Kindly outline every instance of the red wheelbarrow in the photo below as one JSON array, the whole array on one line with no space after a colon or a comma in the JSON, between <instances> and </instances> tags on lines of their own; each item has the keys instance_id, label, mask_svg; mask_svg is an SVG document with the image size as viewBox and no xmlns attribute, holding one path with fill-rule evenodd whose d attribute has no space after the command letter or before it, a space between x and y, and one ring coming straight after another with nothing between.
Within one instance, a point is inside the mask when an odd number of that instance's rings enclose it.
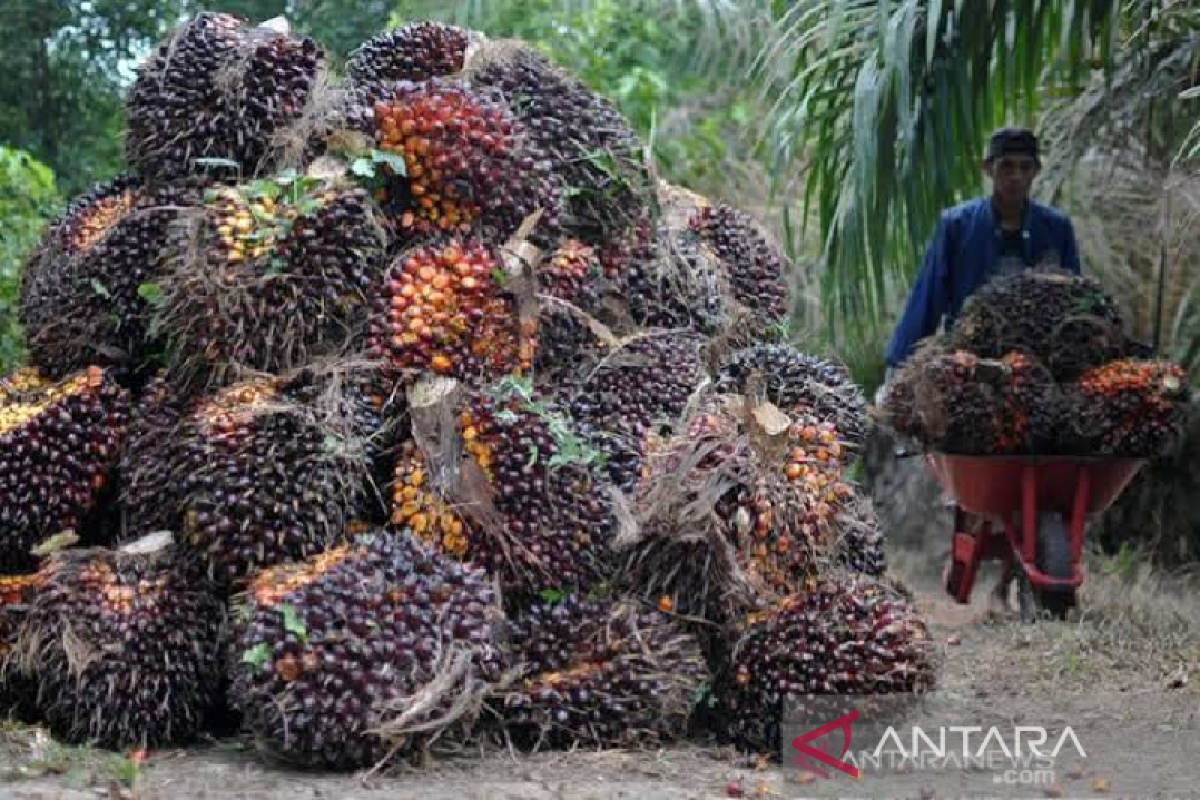
<instances>
[{"instance_id":1,"label":"red wheelbarrow","mask_svg":"<svg viewBox=\"0 0 1200 800\"><path fill-rule=\"evenodd\" d=\"M1146 459L1102 457L1047 456L972 456L935 453L926 457L939 482L957 504L950 561L945 576L945 589L959 603L968 603L981 561L999 559L1007 572L1018 565L1019 601L1022 619L1031 620L1043 612L1061 618L1075 603L1075 592L1084 580L1081 558L1086 518L1109 507L1143 465Z\"/></svg>"}]
</instances>

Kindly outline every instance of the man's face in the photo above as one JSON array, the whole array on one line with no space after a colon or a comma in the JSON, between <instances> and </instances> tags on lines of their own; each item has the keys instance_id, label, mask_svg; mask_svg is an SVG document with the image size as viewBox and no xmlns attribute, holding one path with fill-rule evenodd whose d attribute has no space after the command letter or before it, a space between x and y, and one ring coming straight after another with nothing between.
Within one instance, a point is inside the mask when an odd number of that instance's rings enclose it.
<instances>
[{"instance_id":1,"label":"man's face","mask_svg":"<svg viewBox=\"0 0 1200 800\"><path fill-rule=\"evenodd\" d=\"M1032 183L1038 172L1038 166L1035 158L1027 155L1005 155L984 163L985 171L993 183L993 191L1006 202L1023 202L1029 197Z\"/></svg>"}]
</instances>

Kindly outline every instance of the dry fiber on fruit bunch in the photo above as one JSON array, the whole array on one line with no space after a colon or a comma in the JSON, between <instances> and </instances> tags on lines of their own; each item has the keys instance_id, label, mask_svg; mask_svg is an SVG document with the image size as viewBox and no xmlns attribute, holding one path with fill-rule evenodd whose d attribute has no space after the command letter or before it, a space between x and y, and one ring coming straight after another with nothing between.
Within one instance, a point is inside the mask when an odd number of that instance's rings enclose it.
<instances>
[{"instance_id":1,"label":"dry fiber on fruit bunch","mask_svg":"<svg viewBox=\"0 0 1200 800\"><path fill-rule=\"evenodd\" d=\"M1152 456L1168 451L1181 439L1189 389L1181 369L1169 363L1130 357L1140 348L1126 337L1117 307L1093 279L1060 272L1029 272L996 280L971 298L950 332L924 340L902 369L884 401L883 414L900 433L915 437L927 447L965 454L1037 453L1088 455Z\"/></svg>"},{"instance_id":2,"label":"dry fiber on fruit bunch","mask_svg":"<svg viewBox=\"0 0 1200 800\"><path fill-rule=\"evenodd\" d=\"M485 568L497 578L509 605L537 597L542 591L590 590L608 578L611 571L610 540L616 525L607 483L587 439L550 399L532 392L521 382L507 378L481 391L463 393L454 388L431 401L411 400L415 441L406 444L396 462L391 523L404 533L417 536L445 554Z\"/></svg>"},{"instance_id":3,"label":"dry fiber on fruit bunch","mask_svg":"<svg viewBox=\"0 0 1200 800\"><path fill-rule=\"evenodd\" d=\"M161 535L153 535L120 549L66 549L50 555L41 568L18 643L13 650L19 672L37 681L37 710L57 736L74 743L94 742L109 748L155 747L194 740L218 702L221 680L223 604L184 550Z\"/></svg>"},{"instance_id":4,"label":"dry fiber on fruit bunch","mask_svg":"<svg viewBox=\"0 0 1200 800\"><path fill-rule=\"evenodd\" d=\"M0 715L13 716L19 719L32 720L36 718L36 703L37 683L22 675L16 668L16 659L12 654L18 642L22 623L26 618L40 580L37 574L0 576Z\"/></svg>"},{"instance_id":5,"label":"dry fiber on fruit bunch","mask_svg":"<svg viewBox=\"0 0 1200 800\"><path fill-rule=\"evenodd\" d=\"M843 449L835 425L812 418L790 419L771 404L752 405L744 397L716 395L703 404L683 432L667 440L649 456L636 504L637 531L621 540L621 587L652 602L662 601L681 614L723 625L775 598L801 590L811 583L838 542L837 510L852 491L841 479Z\"/></svg>"},{"instance_id":6,"label":"dry fiber on fruit bunch","mask_svg":"<svg viewBox=\"0 0 1200 800\"><path fill-rule=\"evenodd\" d=\"M342 79L325 75L320 45L270 26L206 12L181 25L143 65L130 98L130 173L80 198L47 232L21 287L37 365L63 382L20 371L2 405L4 524L5 569L35 571L30 547L84 521L111 538L171 531L170 546L58 551L33 577L0 581L0 637L17 654L39 715L65 736L121 747L186 740L203 731L215 691L232 684L234 706L266 754L340 770L487 738L530 747L648 745L684 734L710 673L728 674L729 628L748 614L815 587L833 569L883 572L882 536L868 503L843 477L850 448L864 435L861 396L838 367L776 344L787 308L787 260L747 215L651 178L645 147L615 108L520 42L491 42L477 32L427 22L377 36L353 54ZM215 641L222 596L239 592L232 640ZM835 654L815 651L796 677L839 669ZM856 588L840 582L830 601L849 602ZM744 689L738 708L771 699ZM702 404L715 381L724 399Z\"/></svg>"},{"instance_id":7,"label":"dry fiber on fruit bunch","mask_svg":"<svg viewBox=\"0 0 1200 800\"><path fill-rule=\"evenodd\" d=\"M95 366L58 381L47 379L35 368L25 367L0 380L0 574L29 571L38 563L31 550L41 541L67 528L79 529L95 509L118 458L129 415L129 395L103 370Z\"/></svg>"},{"instance_id":8,"label":"dry fiber on fruit bunch","mask_svg":"<svg viewBox=\"0 0 1200 800\"><path fill-rule=\"evenodd\" d=\"M234 706L242 712L261 749L277 758L334 769L352 769L376 764L390 754L416 754L439 741L465 736L477 716L489 686L499 680L506 665L493 640L493 623L501 616L495 591L484 573L433 553L414 538L378 531L355 536L348 542L304 561L259 572L238 604L231 658Z\"/></svg>"}]
</instances>

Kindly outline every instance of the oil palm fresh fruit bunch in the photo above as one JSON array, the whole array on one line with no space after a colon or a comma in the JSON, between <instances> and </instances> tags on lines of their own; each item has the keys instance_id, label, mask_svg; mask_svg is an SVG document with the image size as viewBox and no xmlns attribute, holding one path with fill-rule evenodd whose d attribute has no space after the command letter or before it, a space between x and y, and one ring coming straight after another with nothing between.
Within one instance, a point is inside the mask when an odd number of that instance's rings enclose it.
<instances>
[{"instance_id":1,"label":"oil palm fresh fruit bunch","mask_svg":"<svg viewBox=\"0 0 1200 800\"><path fill-rule=\"evenodd\" d=\"M1046 366L1058 381L1072 381L1083 373L1122 356L1129 345L1124 330L1120 309L1095 278L1059 270L1023 272L991 281L968 299L949 332L950 347L968 351L982 358L998 359L1013 351L1024 352Z\"/></svg>"},{"instance_id":2,"label":"oil palm fresh fruit bunch","mask_svg":"<svg viewBox=\"0 0 1200 800\"><path fill-rule=\"evenodd\" d=\"M510 661L519 674L489 699L507 734L521 747L570 747L580 745L617 746L650 746L680 737L685 731L694 701L707 679L707 669L698 641L666 614L626 601L586 600L574 594L535 604L509 621Z\"/></svg>"},{"instance_id":3,"label":"oil palm fresh fruit bunch","mask_svg":"<svg viewBox=\"0 0 1200 800\"><path fill-rule=\"evenodd\" d=\"M141 64L127 103L129 121L126 148L128 159L139 174L149 180L170 181L204 172L211 166L235 168L238 176L254 176L269 171L274 154L273 142L283 129L300 118L314 93L324 61L323 49L312 39L295 37L266 27L251 27L242 19L226 13L201 12L181 25Z\"/></svg>"},{"instance_id":4,"label":"oil palm fresh fruit bunch","mask_svg":"<svg viewBox=\"0 0 1200 800\"><path fill-rule=\"evenodd\" d=\"M64 216L52 225L28 264L22 290L20 317L27 331L31 357L46 373L59 378L90 365L108 366L136 383L160 347L150 329L152 314L159 299L170 227L184 211L199 202L198 184L159 185L144 188L131 178L121 178L93 190L72 204Z\"/></svg>"},{"instance_id":5,"label":"oil palm fresh fruit bunch","mask_svg":"<svg viewBox=\"0 0 1200 800\"><path fill-rule=\"evenodd\" d=\"M376 150L395 159L381 168L383 181L376 194L400 236L408 241L433 234L469 234L476 231L491 241L501 242L516 232L527 217L540 210L538 229L550 235L557 229L561 187L549 169L548 158L497 92L485 87L473 87L457 79L434 79L420 83L406 82L394 83L360 124L374 137Z\"/></svg>"},{"instance_id":6,"label":"oil palm fresh fruit bunch","mask_svg":"<svg viewBox=\"0 0 1200 800\"><path fill-rule=\"evenodd\" d=\"M835 427L814 419L784 419L773 406L755 405L738 396L711 397L690 421L687 430L662 443L649 455L636 506L639 536L621 541L621 587L651 601L665 597L682 614L721 624L810 584L837 541L836 517L851 491L841 480L842 452Z\"/></svg>"},{"instance_id":7,"label":"oil palm fresh fruit bunch","mask_svg":"<svg viewBox=\"0 0 1200 800\"><path fill-rule=\"evenodd\" d=\"M102 491L110 483L128 423L130 396L105 370L95 366L58 381L46 378L36 368L25 367L0 380L0 573L22 573L36 567L37 559L30 550L42 541L66 529L79 530L96 507Z\"/></svg>"},{"instance_id":8,"label":"oil palm fresh fruit bunch","mask_svg":"<svg viewBox=\"0 0 1200 800\"><path fill-rule=\"evenodd\" d=\"M1182 441L1187 419L1189 392L1187 377L1181 367L1167 362L1125 359L1115 361L1084 374L1078 381L1082 415L1091 429L1091 443L1097 452L1108 455L1148 457L1166 454Z\"/></svg>"},{"instance_id":9,"label":"oil palm fresh fruit bunch","mask_svg":"<svg viewBox=\"0 0 1200 800\"><path fill-rule=\"evenodd\" d=\"M760 752L779 753L781 722L789 706L800 705L814 697L828 701L830 696L916 693L932 688L935 680L934 651L927 627L904 594L889 585L860 576L842 577L831 575L811 590L788 597L770 609L745 616L732 635L734 643L717 683L718 702L725 710L729 733L741 747Z\"/></svg>"},{"instance_id":10,"label":"oil palm fresh fruit bunch","mask_svg":"<svg viewBox=\"0 0 1200 800\"><path fill-rule=\"evenodd\" d=\"M21 719L33 720L36 715L36 702L37 686L36 681L20 673L16 648L23 625L40 584L39 576L34 573L23 575L0 576L0 714L13 715Z\"/></svg>"},{"instance_id":11,"label":"oil palm fresh fruit bunch","mask_svg":"<svg viewBox=\"0 0 1200 800\"><path fill-rule=\"evenodd\" d=\"M532 366L536 319L521 319L516 298L507 289L500 251L476 238L462 239L451 237L408 248L391 263L375 302L369 339L375 355L382 359L384 375L395 381L410 385L426 374L452 377L477 386L509 374L527 373Z\"/></svg>"},{"instance_id":12,"label":"oil palm fresh fruit bunch","mask_svg":"<svg viewBox=\"0 0 1200 800\"><path fill-rule=\"evenodd\" d=\"M235 589L257 569L315 554L333 545L351 520L359 518L371 500L368 490L370 458L366 432L357 428L355 406L370 402L355 387L343 384L324 391L329 382L306 369L281 377L266 377L237 383L197 402L177 426L177 442L167 451L168 463L160 468L177 482L177 491L167 497L176 504L182 544L197 553L218 586Z\"/></svg>"},{"instance_id":13,"label":"oil palm fresh fruit bunch","mask_svg":"<svg viewBox=\"0 0 1200 800\"><path fill-rule=\"evenodd\" d=\"M69 549L50 554L38 574L39 587L31 603L19 644L22 672L37 678L39 711L56 735L71 743L93 742L114 749L156 747L192 741L216 708L222 679L222 632L224 604L185 551L162 535L152 535L121 549Z\"/></svg>"},{"instance_id":14,"label":"oil palm fresh fruit bunch","mask_svg":"<svg viewBox=\"0 0 1200 800\"><path fill-rule=\"evenodd\" d=\"M383 275L386 235L377 220L377 211L364 189L335 180L283 173L277 177L208 190L203 208L178 229L157 323L171 343L173 381L204 389L227 384L239 368L277 373L297 368L316 358L342 353L362 335L369 296Z\"/></svg>"},{"instance_id":15,"label":"oil palm fresh fruit bunch","mask_svg":"<svg viewBox=\"0 0 1200 800\"><path fill-rule=\"evenodd\" d=\"M587 591L605 581L611 572L610 540L616 527L599 455L571 421L549 398L539 395L519 381L507 379L468 395L457 408L456 444L441 452L427 453L409 444L397 462L393 492L392 522L419 536L446 554L484 568L498 579L507 603L517 604L547 591ZM461 447L463 463L447 463L444 459Z\"/></svg>"},{"instance_id":16,"label":"oil palm fresh fruit bunch","mask_svg":"<svg viewBox=\"0 0 1200 800\"><path fill-rule=\"evenodd\" d=\"M732 393L746 393L752 390L787 413L807 413L834 424L843 438L843 445L853 449L861 446L868 430L865 398L844 367L828 360L804 353L786 344L763 344L739 350L733 353L719 371L717 385L720 391Z\"/></svg>"},{"instance_id":17,"label":"oil palm fresh fruit bunch","mask_svg":"<svg viewBox=\"0 0 1200 800\"><path fill-rule=\"evenodd\" d=\"M237 598L231 660L233 701L261 750L284 760L342 770L374 765L389 754L417 754L436 740L466 735L488 687L500 678L505 665L493 639L493 625L501 619L497 597L488 579L479 571L435 554L410 534L376 531L362 534L304 561L274 567L256 574L244 595Z\"/></svg>"}]
</instances>

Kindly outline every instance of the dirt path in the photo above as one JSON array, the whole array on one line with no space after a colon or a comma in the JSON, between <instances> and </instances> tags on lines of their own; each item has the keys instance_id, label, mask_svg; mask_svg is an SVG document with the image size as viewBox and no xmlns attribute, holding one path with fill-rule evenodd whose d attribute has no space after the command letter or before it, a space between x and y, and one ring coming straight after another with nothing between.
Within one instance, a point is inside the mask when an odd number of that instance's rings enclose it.
<instances>
[{"instance_id":1,"label":"dirt path","mask_svg":"<svg viewBox=\"0 0 1200 800\"><path fill-rule=\"evenodd\" d=\"M403 798L427 800L593 798L652 800L729 797L733 788L758 798L843 797L1200 797L1200 618L1191 599L1164 598L1156 586L1100 580L1084 599L1100 611L1073 622L1023 625L1014 620L988 621L982 602L964 608L942 599L932 575L900 567L929 621L942 653L941 684L924 713L930 724L996 726L1008 738L1013 725L1044 726L1051 730L1050 747L1066 725L1075 730L1087 757L1060 757L1051 775L1034 769L1024 782L1004 783L995 774L971 768L892 772L855 781L837 774L826 780L789 768L759 763L721 748L681 745L654 752L551 753L515 758L501 752L380 779L301 773L263 765L243 743L227 742L206 748L155 752L134 774L131 763L116 756L57 747L44 740L30 751L28 737L0 745L0 774L24 767L47 772L0 784L0 798L283 798L287 800Z\"/></svg>"}]
</instances>

